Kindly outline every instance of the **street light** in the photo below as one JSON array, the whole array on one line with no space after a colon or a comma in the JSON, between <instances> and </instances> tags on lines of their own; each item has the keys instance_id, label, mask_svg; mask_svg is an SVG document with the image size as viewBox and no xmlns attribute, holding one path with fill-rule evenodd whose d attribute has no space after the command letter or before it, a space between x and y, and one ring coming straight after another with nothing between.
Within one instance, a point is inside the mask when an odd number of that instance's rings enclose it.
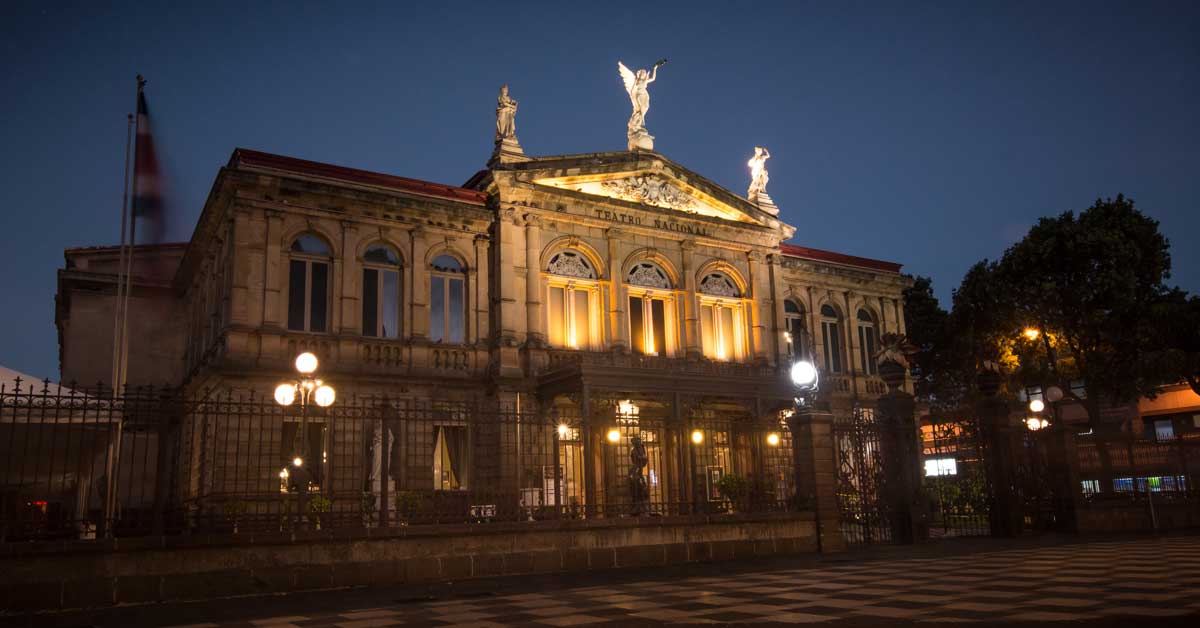
<instances>
[{"instance_id":1,"label":"street light","mask_svg":"<svg viewBox=\"0 0 1200 628\"><path fill-rule=\"evenodd\" d=\"M790 376L797 393L794 399L797 406L802 407L808 405L811 401L811 396L818 390L819 380L819 374L817 369L810 361L800 360L793 363L790 370Z\"/></svg>"},{"instance_id":2,"label":"street light","mask_svg":"<svg viewBox=\"0 0 1200 628\"><path fill-rule=\"evenodd\" d=\"M1042 400L1038 399L1032 399L1029 404L1029 408L1032 412L1037 413L1042 412L1045 408L1045 404Z\"/></svg>"},{"instance_id":3,"label":"street light","mask_svg":"<svg viewBox=\"0 0 1200 628\"><path fill-rule=\"evenodd\" d=\"M1032 327L1027 327L1022 332L1025 338L1031 342L1035 341L1039 338L1040 334L1040 330L1036 328Z\"/></svg>"},{"instance_id":4,"label":"street light","mask_svg":"<svg viewBox=\"0 0 1200 628\"><path fill-rule=\"evenodd\" d=\"M289 407L299 399L302 421L297 437L300 442L300 453L291 461L294 467L299 468L303 466L307 452L307 426L308 408L311 402L322 408L328 407L333 404L336 398L336 390L313 376L320 362L312 352L305 352L298 355L293 363L300 376L296 381L280 383L274 390L274 399L280 406Z\"/></svg>"}]
</instances>

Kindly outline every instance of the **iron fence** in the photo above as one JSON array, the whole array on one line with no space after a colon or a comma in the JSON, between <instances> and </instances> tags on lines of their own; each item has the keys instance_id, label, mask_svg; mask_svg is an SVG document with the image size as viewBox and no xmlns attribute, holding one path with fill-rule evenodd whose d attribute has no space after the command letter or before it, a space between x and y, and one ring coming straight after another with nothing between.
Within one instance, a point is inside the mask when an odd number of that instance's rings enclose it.
<instances>
[{"instance_id":1,"label":"iron fence","mask_svg":"<svg viewBox=\"0 0 1200 628\"><path fill-rule=\"evenodd\" d=\"M1200 439L1191 434L1169 438L1149 440L1123 434L1110 436L1080 436L1076 444L1080 476L1080 488L1085 498L1092 502L1116 500L1142 501L1153 500L1184 502L1195 502L1198 495L1196 485L1200 478Z\"/></svg>"},{"instance_id":2,"label":"iron fence","mask_svg":"<svg viewBox=\"0 0 1200 628\"><path fill-rule=\"evenodd\" d=\"M0 388L0 447L5 447L0 479L0 541L55 538L72 539L153 534L266 532L311 529L736 512L787 511L806 507L797 501L790 434L776 422L710 412L693 412L682 423L664 418L619 416L586 420L560 407L526 412L484 401L430 401L380 395L346 396L327 408L280 405L254 392L187 395L177 390L144 389L117 396L105 388L81 389L44 384L30 387L19 382L13 389Z\"/></svg>"}]
</instances>

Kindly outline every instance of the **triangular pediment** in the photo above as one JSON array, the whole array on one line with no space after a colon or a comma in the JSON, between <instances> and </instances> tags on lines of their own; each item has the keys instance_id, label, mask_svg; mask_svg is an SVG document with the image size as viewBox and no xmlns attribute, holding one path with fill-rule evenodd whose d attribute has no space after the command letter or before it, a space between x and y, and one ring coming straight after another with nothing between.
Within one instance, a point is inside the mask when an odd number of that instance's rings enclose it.
<instances>
[{"instance_id":1,"label":"triangular pediment","mask_svg":"<svg viewBox=\"0 0 1200 628\"><path fill-rule=\"evenodd\" d=\"M659 156L639 154L624 163L619 160L598 159L594 153L591 160L580 160L577 167L562 168L570 157L542 158L552 162L521 164L530 173L525 180L533 184L568 190L586 195L617 200L658 209L755 225L766 226L777 222L755 205ZM617 157L621 154L608 154L604 157Z\"/></svg>"}]
</instances>

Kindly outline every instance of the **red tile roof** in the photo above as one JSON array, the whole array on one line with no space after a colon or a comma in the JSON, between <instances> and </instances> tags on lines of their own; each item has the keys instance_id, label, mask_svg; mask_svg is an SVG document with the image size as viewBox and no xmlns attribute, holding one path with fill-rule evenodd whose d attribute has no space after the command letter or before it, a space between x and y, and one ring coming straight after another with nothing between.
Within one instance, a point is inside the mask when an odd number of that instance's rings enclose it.
<instances>
[{"instance_id":1,"label":"red tile roof","mask_svg":"<svg viewBox=\"0 0 1200 628\"><path fill-rule=\"evenodd\" d=\"M848 255L834 252L787 244L780 244L781 252L785 255L802 258L890 272L898 273L903 265L897 263Z\"/></svg>"},{"instance_id":2,"label":"red tile roof","mask_svg":"<svg viewBox=\"0 0 1200 628\"><path fill-rule=\"evenodd\" d=\"M234 151L229 163L229 167L243 166L276 170L355 183L432 196L481 205L485 203L487 198L486 193L459 187L305 160L240 148Z\"/></svg>"}]
</instances>

